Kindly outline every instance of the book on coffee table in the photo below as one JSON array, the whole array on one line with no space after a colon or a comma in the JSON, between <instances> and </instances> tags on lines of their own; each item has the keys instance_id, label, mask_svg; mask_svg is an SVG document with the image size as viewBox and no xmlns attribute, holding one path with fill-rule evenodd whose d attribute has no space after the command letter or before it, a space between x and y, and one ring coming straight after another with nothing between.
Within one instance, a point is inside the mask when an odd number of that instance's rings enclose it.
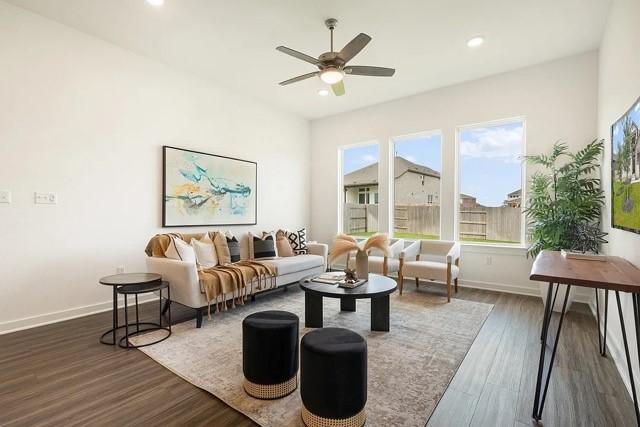
<instances>
[{"instance_id":1,"label":"book on coffee table","mask_svg":"<svg viewBox=\"0 0 640 427\"><path fill-rule=\"evenodd\" d=\"M342 288L351 289L355 288L367 282L367 280L362 279L352 283L348 283L344 281L342 281L338 282L338 286Z\"/></svg>"},{"instance_id":2,"label":"book on coffee table","mask_svg":"<svg viewBox=\"0 0 640 427\"><path fill-rule=\"evenodd\" d=\"M311 279L311 281L316 282L328 284L336 284L344 280L347 275L343 272L327 272L329 273L324 273Z\"/></svg>"}]
</instances>

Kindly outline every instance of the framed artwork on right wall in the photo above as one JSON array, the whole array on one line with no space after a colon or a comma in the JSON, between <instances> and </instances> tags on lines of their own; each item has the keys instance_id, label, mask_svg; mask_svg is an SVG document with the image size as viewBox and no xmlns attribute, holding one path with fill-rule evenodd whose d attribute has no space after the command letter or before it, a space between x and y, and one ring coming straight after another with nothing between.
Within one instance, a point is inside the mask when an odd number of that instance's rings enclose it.
<instances>
[{"instance_id":1,"label":"framed artwork on right wall","mask_svg":"<svg viewBox=\"0 0 640 427\"><path fill-rule=\"evenodd\" d=\"M612 157L611 172L612 176L611 201L611 217L612 227L640 234L640 97L620 119L613 124L611 128Z\"/></svg>"}]
</instances>

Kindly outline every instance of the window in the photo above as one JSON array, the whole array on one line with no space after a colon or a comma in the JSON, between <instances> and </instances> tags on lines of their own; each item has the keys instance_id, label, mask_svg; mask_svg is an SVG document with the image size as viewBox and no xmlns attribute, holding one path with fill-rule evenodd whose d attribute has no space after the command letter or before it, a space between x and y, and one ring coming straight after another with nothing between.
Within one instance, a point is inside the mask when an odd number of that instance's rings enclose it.
<instances>
[{"instance_id":1,"label":"window","mask_svg":"<svg viewBox=\"0 0 640 427\"><path fill-rule=\"evenodd\" d=\"M439 197L441 189L441 156L442 136L439 131L403 137L393 138L394 158L393 162L394 190L394 207L393 212L394 236L411 239L440 239L440 212Z\"/></svg>"},{"instance_id":2,"label":"window","mask_svg":"<svg viewBox=\"0 0 640 427\"><path fill-rule=\"evenodd\" d=\"M379 149L377 144L370 144L341 148L341 159L343 201L342 210L342 231L347 234L358 236L369 236L378 231L378 173Z\"/></svg>"},{"instance_id":3,"label":"window","mask_svg":"<svg viewBox=\"0 0 640 427\"><path fill-rule=\"evenodd\" d=\"M523 172L521 158L524 147L524 119L517 119L459 128L458 132L459 150L459 183L458 232L460 240L472 242L506 244L515 244L522 242L522 180Z\"/></svg>"}]
</instances>

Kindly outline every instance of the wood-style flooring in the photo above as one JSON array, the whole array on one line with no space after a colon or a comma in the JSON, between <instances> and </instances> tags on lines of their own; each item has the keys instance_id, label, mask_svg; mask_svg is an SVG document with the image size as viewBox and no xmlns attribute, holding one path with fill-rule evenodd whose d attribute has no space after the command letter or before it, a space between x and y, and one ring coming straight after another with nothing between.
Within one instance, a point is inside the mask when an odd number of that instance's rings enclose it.
<instances>
[{"instance_id":1,"label":"wood-style flooring","mask_svg":"<svg viewBox=\"0 0 640 427\"><path fill-rule=\"evenodd\" d=\"M0 425L5 426L133 426L251 426L255 424L214 397L178 377L137 350L127 350L99 344L98 337L111 325L111 314L107 312L82 318L0 336ZM428 426L531 426L532 401L539 350L539 339L542 304L539 298L460 288L456 298L491 303L495 306L430 420ZM595 320L584 305L576 305L566 318L543 418L544 426L632 426L635 420L632 403L612 360L598 356ZM173 304L173 322L177 323L194 317L194 311ZM158 303L141 304L141 316L157 320ZM432 292L445 296L444 289L436 285L421 285L419 292ZM286 298L288 294L278 291L257 297L256 305L264 298ZM415 292L413 281L406 281L405 290ZM211 356L215 356L216 348L210 348ZM419 399L420 395L406 398Z\"/></svg>"}]
</instances>

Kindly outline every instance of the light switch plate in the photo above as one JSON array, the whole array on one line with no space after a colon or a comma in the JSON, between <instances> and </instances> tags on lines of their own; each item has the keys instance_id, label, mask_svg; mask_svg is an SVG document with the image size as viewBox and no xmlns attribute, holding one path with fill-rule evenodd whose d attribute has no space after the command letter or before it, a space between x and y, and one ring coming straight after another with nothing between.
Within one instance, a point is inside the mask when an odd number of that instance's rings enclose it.
<instances>
[{"instance_id":1,"label":"light switch plate","mask_svg":"<svg viewBox=\"0 0 640 427\"><path fill-rule=\"evenodd\" d=\"M35 203L38 204L57 204L57 194L52 192L44 193L35 192Z\"/></svg>"},{"instance_id":2,"label":"light switch plate","mask_svg":"<svg viewBox=\"0 0 640 427\"><path fill-rule=\"evenodd\" d=\"M7 204L11 203L12 199L11 191L9 190L0 190L0 203L7 203Z\"/></svg>"}]
</instances>

